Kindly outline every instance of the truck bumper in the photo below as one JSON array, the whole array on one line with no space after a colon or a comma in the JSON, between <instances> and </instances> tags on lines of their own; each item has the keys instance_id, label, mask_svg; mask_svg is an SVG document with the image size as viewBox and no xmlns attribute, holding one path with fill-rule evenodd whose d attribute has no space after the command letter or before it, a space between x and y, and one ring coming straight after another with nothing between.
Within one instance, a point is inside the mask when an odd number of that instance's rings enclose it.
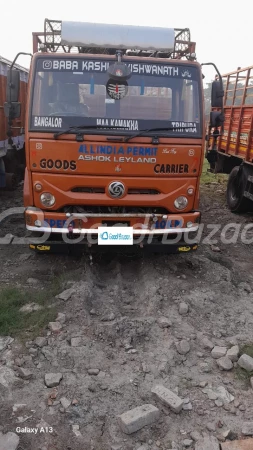
<instances>
[{"instance_id":1,"label":"truck bumper","mask_svg":"<svg viewBox=\"0 0 253 450\"><path fill-rule=\"evenodd\" d=\"M90 247L84 240L82 243L70 245L62 241L49 240L46 244L35 244L32 240L28 247L32 250L38 253L71 254L76 255L88 253L113 252L126 254L125 253L137 252L140 253L159 253L172 254L187 253L191 251L196 251L198 247L198 243L190 244L180 241L176 244L165 244L163 245L159 242L153 241L149 244L145 239L143 242L143 246L138 245L130 246L100 246L95 244Z\"/></svg>"},{"instance_id":2,"label":"truck bumper","mask_svg":"<svg viewBox=\"0 0 253 450\"><path fill-rule=\"evenodd\" d=\"M71 253L78 249L79 252L87 249L92 250L107 251L111 248L119 252L122 248L125 251L137 247L143 251L175 253L187 252L197 249L198 243L197 238L194 237L198 232L200 220L200 212L192 212L179 215L171 214L166 215L156 214L76 214L54 213L46 213L34 208L27 208L25 212L26 228L35 236L31 238L30 248L39 252L50 252ZM115 226L125 227L129 227L133 228L133 245L98 245L98 239L99 227L106 227L110 230Z\"/></svg>"}]
</instances>

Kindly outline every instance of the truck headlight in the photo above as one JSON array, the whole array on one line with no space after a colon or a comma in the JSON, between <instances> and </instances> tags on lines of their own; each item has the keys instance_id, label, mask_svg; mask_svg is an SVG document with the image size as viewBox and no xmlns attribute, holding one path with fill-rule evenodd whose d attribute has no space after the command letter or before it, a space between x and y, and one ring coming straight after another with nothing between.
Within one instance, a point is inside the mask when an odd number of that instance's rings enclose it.
<instances>
[{"instance_id":1,"label":"truck headlight","mask_svg":"<svg viewBox=\"0 0 253 450\"><path fill-rule=\"evenodd\" d=\"M40 199L43 206L50 207L54 205L55 203L55 197L50 193L46 192L42 194L41 193Z\"/></svg>"},{"instance_id":2,"label":"truck headlight","mask_svg":"<svg viewBox=\"0 0 253 450\"><path fill-rule=\"evenodd\" d=\"M188 204L188 199L184 196L179 196L174 202L174 204L175 208L179 210L183 210Z\"/></svg>"},{"instance_id":3,"label":"truck headlight","mask_svg":"<svg viewBox=\"0 0 253 450\"><path fill-rule=\"evenodd\" d=\"M186 224L187 228L191 228L193 226L193 222L192 221L188 221Z\"/></svg>"}]
</instances>

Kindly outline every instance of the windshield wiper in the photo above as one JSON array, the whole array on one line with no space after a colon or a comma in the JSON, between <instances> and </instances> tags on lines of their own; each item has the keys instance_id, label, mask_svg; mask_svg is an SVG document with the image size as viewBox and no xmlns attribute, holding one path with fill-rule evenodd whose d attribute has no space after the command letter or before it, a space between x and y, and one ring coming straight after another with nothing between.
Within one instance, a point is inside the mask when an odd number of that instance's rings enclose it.
<instances>
[{"instance_id":1,"label":"windshield wiper","mask_svg":"<svg viewBox=\"0 0 253 450\"><path fill-rule=\"evenodd\" d=\"M135 134L130 136L126 136L123 140L124 142L128 142L129 140L134 138L137 137L141 136L146 133L156 131L170 131L175 130L178 128L186 129L193 128L193 127L188 126L190 127L171 127L167 128L163 127L164 128L153 128L142 130L139 132Z\"/></svg>"},{"instance_id":2,"label":"windshield wiper","mask_svg":"<svg viewBox=\"0 0 253 450\"><path fill-rule=\"evenodd\" d=\"M103 127L100 125L87 125L83 126L72 126L64 130L54 133L54 138L57 139L57 137L58 137L64 134L69 134L74 133L72 134L77 134L81 133L81 130L92 129L106 128L110 129L112 127L103 126Z\"/></svg>"},{"instance_id":3,"label":"windshield wiper","mask_svg":"<svg viewBox=\"0 0 253 450\"><path fill-rule=\"evenodd\" d=\"M115 127L96 125L86 125L84 126L72 126L64 130L54 133L54 138L56 139L60 136L64 134L77 134L81 133L82 130L91 129L112 129ZM116 137L114 138L109 138L106 140L117 140L125 142L127 142L131 139L141 136L146 133L158 131L171 131L177 129L177 128L177 127L171 127L168 128L165 127L161 128L153 128L142 130L135 134L130 136L125 136L127 137L117 139ZM189 129L193 127L188 126L190 127L178 127L183 129Z\"/></svg>"}]
</instances>

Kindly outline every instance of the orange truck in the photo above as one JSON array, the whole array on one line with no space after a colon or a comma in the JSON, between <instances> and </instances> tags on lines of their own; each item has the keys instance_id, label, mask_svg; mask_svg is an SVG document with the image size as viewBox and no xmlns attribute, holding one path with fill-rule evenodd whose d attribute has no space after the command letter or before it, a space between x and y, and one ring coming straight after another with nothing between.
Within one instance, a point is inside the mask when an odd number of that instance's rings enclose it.
<instances>
[{"instance_id":1,"label":"orange truck","mask_svg":"<svg viewBox=\"0 0 253 450\"><path fill-rule=\"evenodd\" d=\"M239 68L235 71L222 76L222 80L224 100L218 107L213 107L210 116L210 121L207 139L207 143L206 156L210 164L210 169L212 172L229 174L227 186L227 203L230 210L235 213L244 212L249 212L253 210L253 67ZM214 96L216 88L219 89L219 81L217 87L213 83L214 89L212 93Z\"/></svg>"},{"instance_id":2,"label":"orange truck","mask_svg":"<svg viewBox=\"0 0 253 450\"><path fill-rule=\"evenodd\" d=\"M24 195L26 229L32 233L30 247L41 252L58 251L76 248L98 248L106 250L108 245L121 247L136 246L142 249L179 253L197 249L197 236L201 214L199 210L199 186L205 146L205 124L202 73L201 66L196 60L195 43L191 42L189 29L176 29L55 21L46 18L44 32L33 33L34 52L30 70L25 130L27 167L25 172Z\"/></svg>"},{"instance_id":3,"label":"orange truck","mask_svg":"<svg viewBox=\"0 0 253 450\"><path fill-rule=\"evenodd\" d=\"M25 155L24 134L25 118L25 110L28 75L28 69L15 64L12 66L12 62L0 56L0 189L2 188L13 189L19 180L23 177L25 166ZM7 88L7 73L11 66L13 67L19 75L19 92L17 92L17 98L21 107L21 111L18 118L12 117L9 113L7 100L8 101L9 90ZM8 120L4 117L8 115Z\"/></svg>"}]
</instances>

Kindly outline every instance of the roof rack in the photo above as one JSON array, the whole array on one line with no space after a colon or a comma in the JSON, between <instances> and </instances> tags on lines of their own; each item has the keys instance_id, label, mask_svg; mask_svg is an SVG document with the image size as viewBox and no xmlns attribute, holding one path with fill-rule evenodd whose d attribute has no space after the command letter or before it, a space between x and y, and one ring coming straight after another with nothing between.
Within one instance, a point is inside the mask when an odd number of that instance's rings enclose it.
<instances>
[{"instance_id":1,"label":"roof rack","mask_svg":"<svg viewBox=\"0 0 253 450\"><path fill-rule=\"evenodd\" d=\"M73 53L100 54L115 55L117 50L114 48L97 47L87 46L88 47L80 46L66 45L62 43L62 21L45 19L44 24L44 32L33 32L33 52L60 53ZM155 50L150 51L129 49L130 50L123 49L122 53L129 56L148 57L154 57L174 59L183 59L194 60L196 59L195 50L196 43L191 41L190 32L189 28L181 29L177 28L173 30L175 31L174 49L170 52Z\"/></svg>"}]
</instances>

